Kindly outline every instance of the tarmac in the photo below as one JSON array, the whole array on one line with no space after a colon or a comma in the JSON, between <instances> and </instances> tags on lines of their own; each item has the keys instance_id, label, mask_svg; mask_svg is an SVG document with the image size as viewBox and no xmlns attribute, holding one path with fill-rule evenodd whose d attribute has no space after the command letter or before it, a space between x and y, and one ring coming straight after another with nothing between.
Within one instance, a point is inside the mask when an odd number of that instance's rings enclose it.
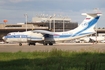
<instances>
[{"instance_id":1,"label":"tarmac","mask_svg":"<svg viewBox=\"0 0 105 70\"><path fill-rule=\"evenodd\" d=\"M0 44L0 52L19 52L19 51L23 52L27 52L42 51L50 51L54 49L56 49L65 51L69 51L84 52L105 52L105 43L99 43L95 44L91 43L57 43L59 44L55 44L51 46L48 46L50 45L45 46L41 44L36 44L35 46L33 45L29 46L26 44L22 44L24 45L20 46L17 44Z\"/></svg>"}]
</instances>

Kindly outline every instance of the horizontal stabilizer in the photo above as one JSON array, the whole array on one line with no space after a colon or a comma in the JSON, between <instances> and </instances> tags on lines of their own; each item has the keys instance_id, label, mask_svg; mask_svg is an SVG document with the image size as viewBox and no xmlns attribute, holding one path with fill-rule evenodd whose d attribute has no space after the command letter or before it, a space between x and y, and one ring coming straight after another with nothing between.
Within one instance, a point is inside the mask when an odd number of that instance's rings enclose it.
<instances>
[{"instance_id":1,"label":"horizontal stabilizer","mask_svg":"<svg viewBox=\"0 0 105 70\"><path fill-rule=\"evenodd\" d=\"M101 13L82 13L82 15L91 16L95 17L96 16L101 16L103 14Z\"/></svg>"}]
</instances>

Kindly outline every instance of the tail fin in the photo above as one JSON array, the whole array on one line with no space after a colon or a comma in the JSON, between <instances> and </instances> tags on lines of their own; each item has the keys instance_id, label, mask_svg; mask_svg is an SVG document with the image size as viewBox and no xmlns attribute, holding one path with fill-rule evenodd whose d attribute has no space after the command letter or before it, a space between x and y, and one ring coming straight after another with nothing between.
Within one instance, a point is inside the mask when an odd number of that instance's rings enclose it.
<instances>
[{"instance_id":1,"label":"tail fin","mask_svg":"<svg viewBox=\"0 0 105 70\"><path fill-rule=\"evenodd\" d=\"M82 15L86 15L86 17L80 25L75 29L74 30L73 36L78 36L82 35L91 34L95 33L94 26L95 28L95 25L99 18L102 14L100 13L92 13L94 14L86 13L82 13Z\"/></svg>"},{"instance_id":2,"label":"tail fin","mask_svg":"<svg viewBox=\"0 0 105 70\"><path fill-rule=\"evenodd\" d=\"M83 22L78 26L83 28L88 27L89 28L96 24L96 23L98 20L101 14L102 13L92 13L94 14L90 13L82 13L82 15L86 15L86 17L83 21Z\"/></svg>"}]
</instances>

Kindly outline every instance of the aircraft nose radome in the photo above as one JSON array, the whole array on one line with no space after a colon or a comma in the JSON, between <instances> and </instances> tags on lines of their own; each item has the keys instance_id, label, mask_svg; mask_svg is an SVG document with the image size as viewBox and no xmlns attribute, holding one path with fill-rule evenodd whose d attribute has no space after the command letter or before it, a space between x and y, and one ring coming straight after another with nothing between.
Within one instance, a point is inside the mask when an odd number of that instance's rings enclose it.
<instances>
[{"instance_id":1,"label":"aircraft nose radome","mask_svg":"<svg viewBox=\"0 0 105 70\"><path fill-rule=\"evenodd\" d=\"M5 40L5 36L3 36L2 39Z\"/></svg>"}]
</instances>

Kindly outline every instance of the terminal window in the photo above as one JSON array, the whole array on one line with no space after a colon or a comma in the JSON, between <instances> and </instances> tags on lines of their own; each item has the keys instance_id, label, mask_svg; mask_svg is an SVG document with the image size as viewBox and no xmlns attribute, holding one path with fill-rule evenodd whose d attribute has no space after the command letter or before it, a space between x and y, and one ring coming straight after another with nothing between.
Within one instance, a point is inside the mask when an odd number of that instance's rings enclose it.
<instances>
[{"instance_id":1,"label":"terminal window","mask_svg":"<svg viewBox=\"0 0 105 70\"><path fill-rule=\"evenodd\" d=\"M4 27L22 27L22 25L7 25Z\"/></svg>"}]
</instances>

